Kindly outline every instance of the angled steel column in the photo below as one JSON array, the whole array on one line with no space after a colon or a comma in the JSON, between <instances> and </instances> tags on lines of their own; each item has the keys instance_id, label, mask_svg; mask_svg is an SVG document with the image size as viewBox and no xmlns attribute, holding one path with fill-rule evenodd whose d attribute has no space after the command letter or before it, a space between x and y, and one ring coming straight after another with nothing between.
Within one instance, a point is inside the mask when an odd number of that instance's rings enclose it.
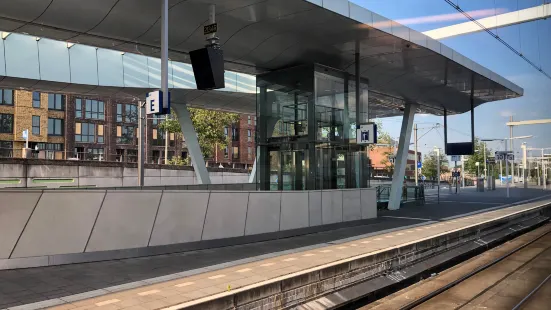
<instances>
[{"instance_id":1,"label":"angled steel column","mask_svg":"<svg viewBox=\"0 0 551 310\"><path fill-rule=\"evenodd\" d=\"M402 184L404 179L410 142L413 125L415 111L419 105L411 103L406 103L401 129L398 148L395 161L395 167L393 175L391 189L388 206L388 210L396 210L400 208L402 192Z\"/></svg>"},{"instance_id":2,"label":"angled steel column","mask_svg":"<svg viewBox=\"0 0 551 310\"><path fill-rule=\"evenodd\" d=\"M176 113L183 134L186 142L196 176L199 184L211 184L210 177L206 167L203 155L198 142L197 134L195 130L186 105L180 104L173 104L172 107Z\"/></svg>"}]
</instances>

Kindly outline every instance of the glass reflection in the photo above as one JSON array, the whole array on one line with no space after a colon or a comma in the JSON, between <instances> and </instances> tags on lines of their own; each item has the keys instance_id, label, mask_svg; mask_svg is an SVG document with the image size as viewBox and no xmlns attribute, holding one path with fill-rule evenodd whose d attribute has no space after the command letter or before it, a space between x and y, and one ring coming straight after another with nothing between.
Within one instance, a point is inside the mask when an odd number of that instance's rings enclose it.
<instances>
[{"instance_id":1,"label":"glass reflection","mask_svg":"<svg viewBox=\"0 0 551 310\"><path fill-rule=\"evenodd\" d=\"M259 190L306 190L368 187L369 168L365 145L356 145L356 124L368 122L367 85L362 81L360 102L356 104L354 77L344 72L319 65L306 65L268 73L257 77L257 115L258 121L257 132L259 151L257 155L257 177Z\"/></svg>"}]
</instances>

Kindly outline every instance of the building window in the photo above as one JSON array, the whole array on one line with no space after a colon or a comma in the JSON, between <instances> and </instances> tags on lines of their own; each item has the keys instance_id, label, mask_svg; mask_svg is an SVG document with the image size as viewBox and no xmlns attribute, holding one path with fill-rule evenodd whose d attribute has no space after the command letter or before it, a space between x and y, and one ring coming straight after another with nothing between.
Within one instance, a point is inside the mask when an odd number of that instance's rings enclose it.
<instances>
[{"instance_id":1,"label":"building window","mask_svg":"<svg viewBox=\"0 0 551 310\"><path fill-rule=\"evenodd\" d=\"M247 147L247 157L250 161L252 158L252 156L251 147Z\"/></svg>"},{"instance_id":2,"label":"building window","mask_svg":"<svg viewBox=\"0 0 551 310\"><path fill-rule=\"evenodd\" d=\"M82 100L84 99L77 98L75 101L76 109L75 107L76 113L76 118L82 118L82 112L84 109L84 118L91 119L96 119L103 120L105 116L104 110L105 106L103 101L93 100L88 99ZM84 108L82 104L84 100Z\"/></svg>"},{"instance_id":3,"label":"building window","mask_svg":"<svg viewBox=\"0 0 551 310\"><path fill-rule=\"evenodd\" d=\"M104 143L104 125L98 124L97 127L97 143Z\"/></svg>"},{"instance_id":4,"label":"building window","mask_svg":"<svg viewBox=\"0 0 551 310\"><path fill-rule=\"evenodd\" d=\"M247 121L248 125L251 125L251 116L249 116L251 115L247 116Z\"/></svg>"},{"instance_id":5,"label":"building window","mask_svg":"<svg viewBox=\"0 0 551 310\"><path fill-rule=\"evenodd\" d=\"M48 135L55 136L59 136L63 135L63 123L64 123L63 119L49 118L48 121Z\"/></svg>"},{"instance_id":6,"label":"building window","mask_svg":"<svg viewBox=\"0 0 551 310\"><path fill-rule=\"evenodd\" d=\"M152 144L156 146L164 146L165 144L165 131L162 131L157 129L153 129L153 133L152 135L153 140Z\"/></svg>"},{"instance_id":7,"label":"building window","mask_svg":"<svg viewBox=\"0 0 551 310\"><path fill-rule=\"evenodd\" d=\"M13 114L0 114L0 133L13 133Z\"/></svg>"},{"instance_id":8,"label":"building window","mask_svg":"<svg viewBox=\"0 0 551 310\"><path fill-rule=\"evenodd\" d=\"M9 158L13 157L13 150L12 152L13 146L13 142L11 141L0 141L0 158Z\"/></svg>"},{"instance_id":9,"label":"building window","mask_svg":"<svg viewBox=\"0 0 551 310\"><path fill-rule=\"evenodd\" d=\"M33 149L37 147L40 151L41 150L45 151L45 158L50 160L54 160L56 159L58 160L63 159L64 148L62 147L65 145L58 143L31 143L30 147Z\"/></svg>"},{"instance_id":10,"label":"building window","mask_svg":"<svg viewBox=\"0 0 551 310\"><path fill-rule=\"evenodd\" d=\"M232 129L232 141L239 141L239 128L237 126L233 126Z\"/></svg>"},{"instance_id":11,"label":"building window","mask_svg":"<svg viewBox=\"0 0 551 310\"><path fill-rule=\"evenodd\" d=\"M91 160L102 161L104 160L104 149L102 148L88 148L87 151L87 160Z\"/></svg>"},{"instance_id":12,"label":"building window","mask_svg":"<svg viewBox=\"0 0 551 310\"><path fill-rule=\"evenodd\" d=\"M228 147L225 147L224 152L224 158L226 158L227 160L228 156Z\"/></svg>"},{"instance_id":13,"label":"building window","mask_svg":"<svg viewBox=\"0 0 551 310\"><path fill-rule=\"evenodd\" d=\"M33 108L40 108L40 99L41 95L40 92L36 92L36 91L32 93L32 104Z\"/></svg>"},{"instance_id":14,"label":"building window","mask_svg":"<svg viewBox=\"0 0 551 310\"><path fill-rule=\"evenodd\" d=\"M137 128L134 126L128 126L124 125L122 126L117 126L117 143L120 144L134 144L134 141Z\"/></svg>"},{"instance_id":15,"label":"building window","mask_svg":"<svg viewBox=\"0 0 551 310\"><path fill-rule=\"evenodd\" d=\"M0 104L3 105L13 105L13 90L9 89L0 89Z\"/></svg>"},{"instance_id":16,"label":"building window","mask_svg":"<svg viewBox=\"0 0 551 310\"><path fill-rule=\"evenodd\" d=\"M255 115L254 120L254 126L258 125L257 124L257 118Z\"/></svg>"},{"instance_id":17,"label":"building window","mask_svg":"<svg viewBox=\"0 0 551 310\"><path fill-rule=\"evenodd\" d=\"M169 141L169 146L174 147L175 145L175 133L170 133L169 136L170 140Z\"/></svg>"},{"instance_id":18,"label":"building window","mask_svg":"<svg viewBox=\"0 0 551 310\"><path fill-rule=\"evenodd\" d=\"M75 123L75 142L88 143L95 143L96 130L96 126L95 124L87 123Z\"/></svg>"},{"instance_id":19,"label":"building window","mask_svg":"<svg viewBox=\"0 0 551 310\"><path fill-rule=\"evenodd\" d=\"M239 147L233 147L232 153L232 157L234 160L238 160L239 158Z\"/></svg>"},{"instance_id":20,"label":"building window","mask_svg":"<svg viewBox=\"0 0 551 310\"><path fill-rule=\"evenodd\" d=\"M51 110L64 110L65 99L65 95L57 94L48 94L48 109Z\"/></svg>"},{"instance_id":21,"label":"building window","mask_svg":"<svg viewBox=\"0 0 551 310\"><path fill-rule=\"evenodd\" d=\"M75 117L78 118L82 118L82 100L78 98L75 101Z\"/></svg>"},{"instance_id":22,"label":"building window","mask_svg":"<svg viewBox=\"0 0 551 310\"><path fill-rule=\"evenodd\" d=\"M137 162L138 156L138 150L128 149L127 151L126 149L127 158L126 162Z\"/></svg>"},{"instance_id":23,"label":"building window","mask_svg":"<svg viewBox=\"0 0 551 310\"><path fill-rule=\"evenodd\" d=\"M224 127L224 134L227 138L228 134L228 127Z\"/></svg>"},{"instance_id":24,"label":"building window","mask_svg":"<svg viewBox=\"0 0 551 310\"><path fill-rule=\"evenodd\" d=\"M130 123L137 123L138 121L138 110L136 105L126 104L125 107L125 122Z\"/></svg>"},{"instance_id":25,"label":"building window","mask_svg":"<svg viewBox=\"0 0 551 310\"><path fill-rule=\"evenodd\" d=\"M252 133L250 129L248 129L247 131L248 137L247 139L249 143L250 142L252 141Z\"/></svg>"},{"instance_id":26,"label":"building window","mask_svg":"<svg viewBox=\"0 0 551 310\"><path fill-rule=\"evenodd\" d=\"M34 116L33 114L32 119L32 134L35 135L40 135L40 116Z\"/></svg>"},{"instance_id":27,"label":"building window","mask_svg":"<svg viewBox=\"0 0 551 310\"><path fill-rule=\"evenodd\" d=\"M117 103L116 112L116 121L118 122L122 122L123 120L123 104L119 103Z\"/></svg>"}]
</instances>

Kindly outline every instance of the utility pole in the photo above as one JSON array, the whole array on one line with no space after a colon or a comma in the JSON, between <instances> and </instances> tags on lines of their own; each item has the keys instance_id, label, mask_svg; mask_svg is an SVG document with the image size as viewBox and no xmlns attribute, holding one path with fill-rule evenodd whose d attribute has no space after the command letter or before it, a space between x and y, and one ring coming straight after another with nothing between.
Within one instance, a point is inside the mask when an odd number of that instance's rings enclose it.
<instances>
[{"instance_id":1,"label":"utility pole","mask_svg":"<svg viewBox=\"0 0 551 310\"><path fill-rule=\"evenodd\" d=\"M500 182L502 186L503 184L503 164L501 160L500 162Z\"/></svg>"},{"instance_id":2,"label":"utility pole","mask_svg":"<svg viewBox=\"0 0 551 310\"><path fill-rule=\"evenodd\" d=\"M165 146L164 155L165 159L164 160L164 164L167 165L168 163L168 153L169 137L169 133L167 129L165 132ZM165 115L165 122L167 122L169 117L168 115Z\"/></svg>"},{"instance_id":3,"label":"utility pole","mask_svg":"<svg viewBox=\"0 0 551 310\"><path fill-rule=\"evenodd\" d=\"M465 176L464 161L465 163L464 157L465 156L461 155L461 174L462 186L464 189L465 185Z\"/></svg>"},{"instance_id":4,"label":"utility pole","mask_svg":"<svg viewBox=\"0 0 551 310\"><path fill-rule=\"evenodd\" d=\"M417 143L417 137L418 129L417 124L414 124L414 140L415 166L415 185L418 186L418 168Z\"/></svg>"},{"instance_id":5,"label":"utility pole","mask_svg":"<svg viewBox=\"0 0 551 310\"><path fill-rule=\"evenodd\" d=\"M537 179L537 185L539 186L541 185L540 180L540 174L539 163L540 162L536 161L536 165Z\"/></svg>"},{"instance_id":6,"label":"utility pole","mask_svg":"<svg viewBox=\"0 0 551 310\"><path fill-rule=\"evenodd\" d=\"M510 128L510 140L509 140L511 152L514 154L513 137L513 126L509 126ZM512 172L511 170L512 177L512 181L514 184L514 159L511 164ZM510 122L513 122L513 116L510 116ZM506 165L508 162L509 161L506 161ZM508 175L507 176L508 178Z\"/></svg>"},{"instance_id":7,"label":"utility pole","mask_svg":"<svg viewBox=\"0 0 551 310\"><path fill-rule=\"evenodd\" d=\"M439 205L440 191L440 150L439 148L435 148L435 149L437 156L437 181L438 187L437 191L438 197L438 203ZM451 189L451 184L450 187Z\"/></svg>"},{"instance_id":8,"label":"utility pole","mask_svg":"<svg viewBox=\"0 0 551 310\"><path fill-rule=\"evenodd\" d=\"M139 130L138 141L138 186L144 186L144 143L145 134L144 130L145 116L144 117L145 102L138 102L138 126Z\"/></svg>"},{"instance_id":9,"label":"utility pole","mask_svg":"<svg viewBox=\"0 0 551 310\"><path fill-rule=\"evenodd\" d=\"M487 179L487 165L486 161L487 163L486 154L486 144L487 143L483 142L484 159L484 178Z\"/></svg>"},{"instance_id":10,"label":"utility pole","mask_svg":"<svg viewBox=\"0 0 551 310\"><path fill-rule=\"evenodd\" d=\"M507 194L507 198L509 198L510 194L510 187L509 180L508 176L509 172L508 166L509 168L508 161L508 154L507 143L505 143L505 158L506 174L506 178Z\"/></svg>"},{"instance_id":11,"label":"utility pole","mask_svg":"<svg viewBox=\"0 0 551 310\"><path fill-rule=\"evenodd\" d=\"M541 151L542 157L542 171L543 185L543 189L546 190L546 169L544 159L544 151L543 147Z\"/></svg>"},{"instance_id":12,"label":"utility pole","mask_svg":"<svg viewBox=\"0 0 551 310\"><path fill-rule=\"evenodd\" d=\"M523 158L523 181L525 190L528 187L527 184L526 168L527 164L527 156L526 158L527 152L526 143L524 143L522 144Z\"/></svg>"}]
</instances>

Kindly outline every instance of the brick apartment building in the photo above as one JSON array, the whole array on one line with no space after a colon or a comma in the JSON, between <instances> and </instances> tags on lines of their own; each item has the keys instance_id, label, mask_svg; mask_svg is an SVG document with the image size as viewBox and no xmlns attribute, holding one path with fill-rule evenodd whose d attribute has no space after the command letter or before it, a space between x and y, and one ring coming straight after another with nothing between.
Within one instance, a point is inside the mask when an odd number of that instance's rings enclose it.
<instances>
[{"instance_id":1,"label":"brick apartment building","mask_svg":"<svg viewBox=\"0 0 551 310\"><path fill-rule=\"evenodd\" d=\"M0 157L22 157L22 149L25 143L22 134L25 129L29 129L29 148L40 150L36 157L50 159L67 159L76 158L84 160L121 161L136 162L138 153L137 143L138 131L138 110L136 102L104 97L97 97L41 93L21 90L0 89ZM233 126L239 134L228 136L231 140L226 157L222 155L207 161L213 164L221 162L226 166L244 167L254 162L254 127L249 120L254 117L243 115L238 123ZM165 148L165 133L157 128L163 117L150 116L146 123L145 151L148 163L163 163ZM168 158L179 156L186 158L188 154L184 139L176 134L168 134ZM253 144L249 142L249 130ZM240 124L247 124L244 128L240 128Z\"/></svg>"},{"instance_id":2,"label":"brick apartment building","mask_svg":"<svg viewBox=\"0 0 551 310\"><path fill-rule=\"evenodd\" d=\"M213 158L208 160L209 165L221 165L225 167L236 168L242 168L246 169L251 168L254 163L255 157L255 140L256 116L252 115L240 115L239 121L231 126L224 128L224 132L230 141L227 148L217 147Z\"/></svg>"},{"instance_id":3,"label":"brick apartment building","mask_svg":"<svg viewBox=\"0 0 551 310\"><path fill-rule=\"evenodd\" d=\"M370 150L369 154L372 166L372 176L377 177L392 177L391 173L389 173L388 167L391 165L388 158L389 154L395 154L396 148L388 146L376 146L374 149ZM415 172L415 152L412 150L408 150L408 155L405 174L406 178L414 178ZM421 152L417 152L418 162L421 162L422 160Z\"/></svg>"}]
</instances>

